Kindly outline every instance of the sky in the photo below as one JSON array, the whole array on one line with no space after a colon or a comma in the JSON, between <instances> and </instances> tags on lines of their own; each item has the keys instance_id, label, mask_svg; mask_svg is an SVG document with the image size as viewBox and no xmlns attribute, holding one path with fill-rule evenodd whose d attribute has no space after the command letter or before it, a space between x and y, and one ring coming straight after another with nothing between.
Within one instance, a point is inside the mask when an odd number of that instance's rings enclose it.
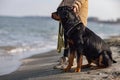
<instances>
[{"instance_id":1,"label":"sky","mask_svg":"<svg viewBox=\"0 0 120 80\"><path fill-rule=\"evenodd\" d=\"M57 8L59 4L62 0L0 0L0 16L4 16L2 15L7 16L50 16L52 12L56 11L56 7ZM111 19L115 19L120 18L120 0L88 0L89 2L89 11L88 16L91 17L98 17L100 19L106 20Z\"/></svg>"}]
</instances>

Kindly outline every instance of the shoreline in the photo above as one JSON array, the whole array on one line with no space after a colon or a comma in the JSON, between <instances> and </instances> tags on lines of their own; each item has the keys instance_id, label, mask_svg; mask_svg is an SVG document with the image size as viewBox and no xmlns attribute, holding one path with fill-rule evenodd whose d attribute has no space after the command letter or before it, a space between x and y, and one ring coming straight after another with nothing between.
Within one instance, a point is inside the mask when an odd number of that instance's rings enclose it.
<instances>
[{"instance_id":1,"label":"shoreline","mask_svg":"<svg viewBox=\"0 0 120 80\"><path fill-rule=\"evenodd\" d=\"M14 72L11 73L6 75L0 76L0 80L49 80L47 79L52 80L79 80L77 79L82 80L82 79L87 80L94 80L92 79L101 80L113 80L111 79L115 80L119 80L120 78L120 67L119 69L120 63L120 36L116 36L118 37L111 37L110 39L106 39L105 42L107 42L111 47L113 53L113 57L117 62L117 63L112 65L111 67L103 69L92 70L88 69L83 69L82 72L79 73L69 72L66 73L61 70L57 69L53 69L53 66L57 64L58 63L57 60L63 55L56 52L58 51L54 50L50 51L45 53L37 54L30 57L26 58L22 60L21 60L23 64L19 67L19 69Z\"/></svg>"}]
</instances>

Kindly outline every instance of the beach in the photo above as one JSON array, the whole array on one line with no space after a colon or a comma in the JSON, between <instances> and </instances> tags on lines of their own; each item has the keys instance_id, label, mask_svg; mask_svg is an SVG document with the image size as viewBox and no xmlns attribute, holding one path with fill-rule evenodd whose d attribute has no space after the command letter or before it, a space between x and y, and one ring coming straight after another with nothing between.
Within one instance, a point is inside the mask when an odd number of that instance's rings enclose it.
<instances>
[{"instance_id":1,"label":"beach","mask_svg":"<svg viewBox=\"0 0 120 80\"><path fill-rule=\"evenodd\" d=\"M111 67L102 69L93 70L88 68L86 69L81 69L83 70L79 73L77 73L72 70L69 72L63 72L63 70L57 69L53 69L53 66L57 64L58 63L58 59L63 55L56 52L58 51L54 50L41 54L37 54L32 56L33 57L26 58L22 60L21 59L22 63L22 64L16 71L6 75L0 76L0 80L120 80L120 36L116 36L118 37L112 37L108 39L105 39L105 40L110 46L113 53L113 58L118 62L114 64L113 63ZM83 62L85 63L84 60Z\"/></svg>"}]
</instances>

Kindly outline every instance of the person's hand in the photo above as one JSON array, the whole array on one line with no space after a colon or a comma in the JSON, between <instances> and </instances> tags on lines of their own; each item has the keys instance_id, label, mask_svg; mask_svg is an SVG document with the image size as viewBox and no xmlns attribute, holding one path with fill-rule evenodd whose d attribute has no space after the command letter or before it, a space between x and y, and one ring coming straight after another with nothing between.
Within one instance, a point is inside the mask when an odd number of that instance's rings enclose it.
<instances>
[{"instance_id":1,"label":"person's hand","mask_svg":"<svg viewBox=\"0 0 120 80\"><path fill-rule=\"evenodd\" d=\"M77 9L74 5L73 7L73 10L76 14L77 10Z\"/></svg>"}]
</instances>

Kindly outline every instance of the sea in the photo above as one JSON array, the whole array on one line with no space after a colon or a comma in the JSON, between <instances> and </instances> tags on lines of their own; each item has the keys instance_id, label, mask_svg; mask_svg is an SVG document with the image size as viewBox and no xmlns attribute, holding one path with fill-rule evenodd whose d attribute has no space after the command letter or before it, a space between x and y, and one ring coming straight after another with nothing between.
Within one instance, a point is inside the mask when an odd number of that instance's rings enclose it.
<instances>
[{"instance_id":1,"label":"sea","mask_svg":"<svg viewBox=\"0 0 120 80\"><path fill-rule=\"evenodd\" d=\"M27 16L29 17L14 17L4 16L0 16L0 76L3 75L8 74L15 71L19 68L22 63L21 60L25 58L29 57L36 54L41 54L49 51L54 50L57 48L57 39L58 35L59 23L56 21L55 21L49 17ZM89 28L97 34L103 39L108 38L111 36L116 36L120 35L120 24L108 24L93 22L88 22L88 26L87 27Z\"/></svg>"}]
</instances>

